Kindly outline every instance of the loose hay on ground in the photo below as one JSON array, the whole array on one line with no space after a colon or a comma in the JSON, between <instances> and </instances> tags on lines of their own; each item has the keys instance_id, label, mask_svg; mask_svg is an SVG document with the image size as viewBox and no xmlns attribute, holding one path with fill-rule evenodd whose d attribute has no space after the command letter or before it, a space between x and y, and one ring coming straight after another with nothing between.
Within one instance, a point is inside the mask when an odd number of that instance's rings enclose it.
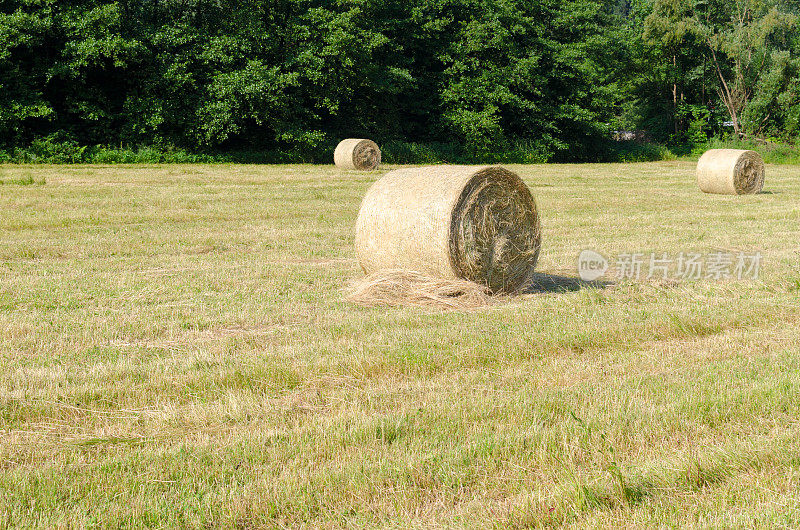
<instances>
[{"instance_id":1,"label":"loose hay on ground","mask_svg":"<svg viewBox=\"0 0 800 530\"><path fill-rule=\"evenodd\" d=\"M491 305L500 302L505 297L492 295L487 287L467 280L435 278L418 272L400 269L391 269L377 272L352 282L348 288L347 299L354 303L368 307L405 305L430 307L442 309L474 309Z\"/></svg>"}]
</instances>

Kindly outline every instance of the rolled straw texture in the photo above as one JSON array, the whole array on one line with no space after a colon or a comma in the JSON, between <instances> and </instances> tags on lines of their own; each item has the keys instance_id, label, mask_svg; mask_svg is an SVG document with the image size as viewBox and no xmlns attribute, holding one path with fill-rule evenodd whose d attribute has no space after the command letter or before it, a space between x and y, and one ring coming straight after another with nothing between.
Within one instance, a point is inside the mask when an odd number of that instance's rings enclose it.
<instances>
[{"instance_id":1,"label":"rolled straw texture","mask_svg":"<svg viewBox=\"0 0 800 530\"><path fill-rule=\"evenodd\" d=\"M359 170L368 171L377 169L381 161L381 153L377 144L371 140L365 139L347 139L340 142L336 148L334 154L334 162L337 167L347 170Z\"/></svg>"},{"instance_id":2,"label":"rolled straw texture","mask_svg":"<svg viewBox=\"0 0 800 530\"><path fill-rule=\"evenodd\" d=\"M707 151L699 160L697 168L697 181L701 190L707 193L737 195L759 193L763 189L765 177L765 166L762 158L757 152L745 150L717 149Z\"/></svg>"},{"instance_id":3,"label":"rolled straw texture","mask_svg":"<svg viewBox=\"0 0 800 530\"><path fill-rule=\"evenodd\" d=\"M529 189L515 173L499 167L451 166L435 166L400 169L388 173L371 187L363 200L356 224L355 246L359 262L367 274L389 269L401 269L415 271L441 279L463 279L487 286L493 292L513 292L523 287L531 278L538 259L541 243L540 221L535 201Z\"/></svg>"}]
</instances>

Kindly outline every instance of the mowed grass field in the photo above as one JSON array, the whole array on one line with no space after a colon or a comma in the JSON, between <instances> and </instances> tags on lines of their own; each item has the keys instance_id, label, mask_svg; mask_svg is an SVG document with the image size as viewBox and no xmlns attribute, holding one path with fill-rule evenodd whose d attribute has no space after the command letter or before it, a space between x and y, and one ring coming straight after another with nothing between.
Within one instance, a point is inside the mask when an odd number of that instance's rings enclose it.
<instances>
[{"instance_id":1,"label":"mowed grass field","mask_svg":"<svg viewBox=\"0 0 800 530\"><path fill-rule=\"evenodd\" d=\"M365 308L344 301L343 286L362 275L353 254L353 227L362 195L379 174L341 172L332 166L0 166L0 527L519 527L561 525L572 527L799 527L800 523L800 166L769 166L765 194L741 197L707 196L696 189L693 162L623 165L509 166L530 185L541 211L544 237L539 272L576 277L578 253L587 248L603 253L762 252L762 272L759 280L619 281L605 288L547 289L480 310L460 312L413 308Z\"/></svg>"}]
</instances>

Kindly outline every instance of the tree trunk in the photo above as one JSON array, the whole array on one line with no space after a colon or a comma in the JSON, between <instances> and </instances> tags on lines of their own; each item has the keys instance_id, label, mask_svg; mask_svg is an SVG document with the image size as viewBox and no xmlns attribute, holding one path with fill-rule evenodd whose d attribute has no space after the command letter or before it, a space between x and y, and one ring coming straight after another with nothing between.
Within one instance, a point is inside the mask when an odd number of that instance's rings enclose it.
<instances>
[{"instance_id":1,"label":"tree trunk","mask_svg":"<svg viewBox=\"0 0 800 530\"><path fill-rule=\"evenodd\" d=\"M722 85L719 90L719 94L727 109L732 120L734 131L738 138L742 138L742 133L740 129L740 125L738 119L738 111L737 106L728 84L723 74L713 47L711 45L711 51L714 64Z\"/></svg>"},{"instance_id":2,"label":"tree trunk","mask_svg":"<svg viewBox=\"0 0 800 530\"><path fill-rule=\"evenodd\" d=\"M677 104L677 95L678 91L677 82L674 82L672 87L673 99L673 114L674 130L676 137L679 131L678 125ZM677 62L676 55L673 55L673 66L675 71L677 68Z\"/></svg>"}]
</instances>

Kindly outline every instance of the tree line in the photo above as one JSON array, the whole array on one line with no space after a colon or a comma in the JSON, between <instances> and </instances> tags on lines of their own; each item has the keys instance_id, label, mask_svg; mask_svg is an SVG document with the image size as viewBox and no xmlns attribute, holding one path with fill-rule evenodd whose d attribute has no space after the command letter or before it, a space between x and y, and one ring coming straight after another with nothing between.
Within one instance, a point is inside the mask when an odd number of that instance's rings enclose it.
<instances>
[{"instance_id":1,"label":"tree line","mask_svg":"<svg viewBox=\"0 0 800 530\"><path fill-rule=\"evenodd\" d=\"M0 150L40 145L80 150L88 146L134 146L202 153L269 151L322 160L341 137L364 137L398 145L457 146L469 159L602 160L616 130L642 130L651 141L677 145L703 142L716 135L794 144L800 135L800 0L119 0L0 0Z\"/></svg>"}]
</instances>

